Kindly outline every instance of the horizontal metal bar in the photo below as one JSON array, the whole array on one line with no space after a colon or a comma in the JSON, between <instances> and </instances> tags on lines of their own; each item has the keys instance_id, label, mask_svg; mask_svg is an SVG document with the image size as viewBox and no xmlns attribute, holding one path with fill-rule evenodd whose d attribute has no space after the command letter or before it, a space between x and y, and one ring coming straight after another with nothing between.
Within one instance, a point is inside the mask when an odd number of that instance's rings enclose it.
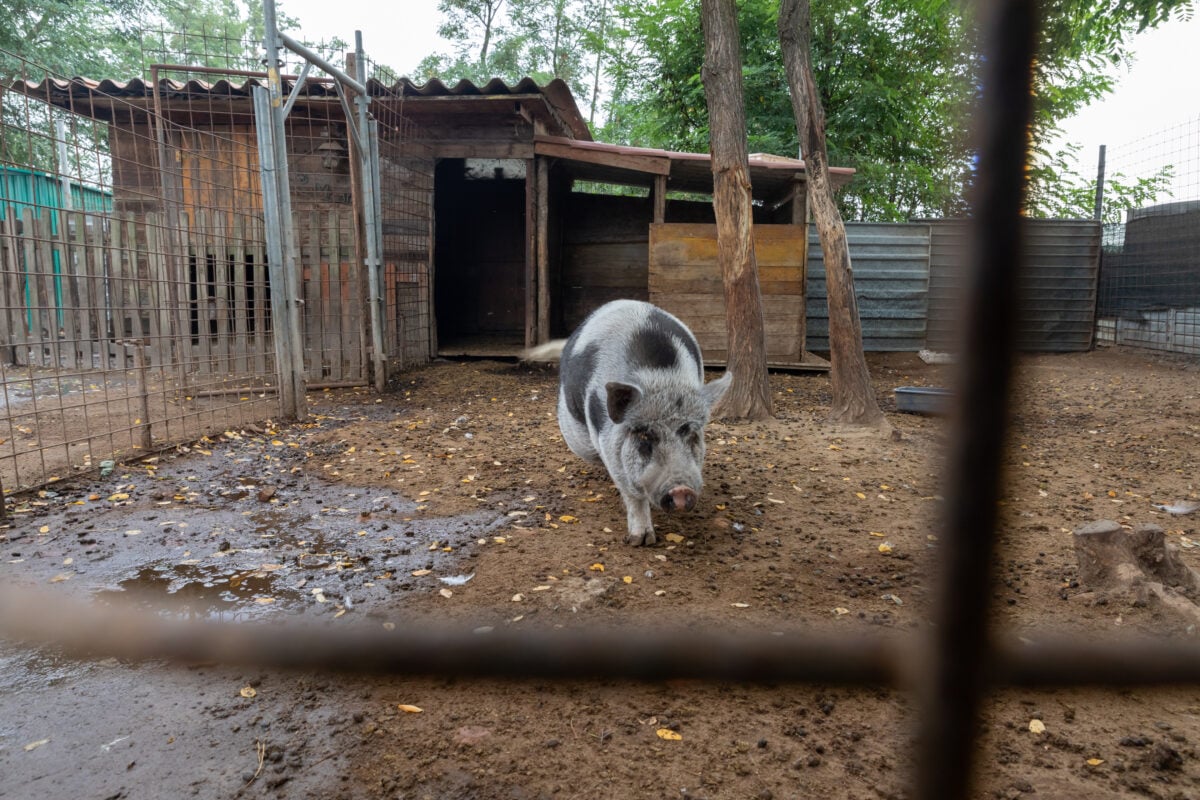
<instances>
[{"instance_id":1,"label":"horizontal metal bar","mask_svg":"<svg viewBox=\"0 0 1200 800\"><path fill-rule=\"evenodd\" d=\"M348 622L345 627L209 622L170 618L121 605L96 608L41 589L11 586L0 588L0 639L32 645L54 645L70 655L135 660L209 661L281 669L309 669L365 674L538 678L664 679L678 678L775 683L798 682L914 688L926 665L916 636L820 636L808 633L749 634L676 628L657 630L499 630L399 623L393 630ZM996 645L982 682L993 687L1144 686L1200 683L1200 643L1190 640L1123 638L1100 642L1047 633L1045 643L1006 642Z\"/></svg>"},{"instance_id":2,"label":"horizontal metal bar","mask_svg":"<svg viewBox=\"0 0 1200 800\"><path fill-rule=\"evenodd\" d=\"M171 619L125 606L93 607L28 587L0 587L0 638L32 645L53 645L69 655L137 660L206 661L285 669L315 669L364 674L481 676L523 678L698 679L740 681L899 685L898 665L906 662L895 643L881 637L828 636L713 633L686 629L662 630L486 630L398 623L394 630L350 623L345 627L205 622Z\"/></svg>"},{"instance_id":3,"label":"horizontal metal bar","mask_svg":"<svg viewBox=\"0 0 1200 800\"><path fill-rule=\"evenodd\" d=\"M361 95L367 95L366 86L350 76L307 47L293 39L287 34L280 31L280 41L289 49L313 63Z\"/></svg>"}]
</instances>

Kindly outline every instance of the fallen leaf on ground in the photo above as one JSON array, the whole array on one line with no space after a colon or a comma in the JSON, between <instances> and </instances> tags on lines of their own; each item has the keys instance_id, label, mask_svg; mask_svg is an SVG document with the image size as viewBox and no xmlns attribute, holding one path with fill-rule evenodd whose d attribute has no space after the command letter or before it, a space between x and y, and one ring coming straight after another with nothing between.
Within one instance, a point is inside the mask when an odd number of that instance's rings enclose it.
<instances>
[{"instance_id":1,"label":"fallen leaf on ground","mask_svg":"<svg viewBox=\"0 0 1200 800\"><path fill-rule=\"evenodd\" d=\"M669 533L665 535L666 541L674 543L681 543L685 540L683 536L675 533Z\"/></svg>"},{"instance_id":2,"label":"fallen leaf on ground","mask_svg":"<svg viewBox=\"0 0 1200 800\"><path fill-rule=\"evenodd\" d=\"M442 597L447 599L453 596L452 590L443 588L438 592Z\"/></svg>"},{"instance_id":3,"label":"fallen leaf on ground","mask_svg":"<svg viewBox=\"0 0 1200 800\"><path fill-rule=\"evenodd\" d=\"M656 733L660 739L669 740L675 741L682 740L682 735L667 728L659 728Z\"/></svg>"},{"instance_id":4,"label":"fallen leaf on ground","mask_svg":"<svg viewBox=\"0 0 1200 800\"><path fill-rule=\"evenodd\" d=\"M243 698L254 698L257 694L256 689L250 686L246 686L241 689L239 693Z\"/></svg>"},{"instance_id":5,"label":"fallen leaf on ground","mask_svg":"<svg viewBox=\"0 0 1200 800\"><path fill-rule=\"evenodd\" d=\"M1045 733L1046 727L1043 721L1038 719L1032 719L1028 725L1030 732L1037 734Z\"/></svg>"},{"instance_id":6,"label":"fallen leaf on ground","mask_svg":"<svg viewBox=\"0 0 1200 800\"><path fill-rule=\"evenodd\" d=\"M1085 762L1090 766L1098 766L1104 763L1104 759L1094 758L1090 758Z\"/></svg>"},{"instance_id":7,"label":"fallen leaf on ground","mask_svg":"<svg viewBox=\"0 0 1200 800\"><path fill-rule=\"evenodd\" d=\"M398 709L407 713L422 713L423 709L415 705L405 704L399 704Z\"/></svg>"},{"instance_id":8,"label":"fallen leaf on ground","mask_svg":"<svg viewBox=\"0 0 1200 800\"><path fill-rule=\"evenodd\" d=\"M48 738L28 743L24 745L23 749L28 752L48 743L51 739Z\"/></svg>"}]
</instances>

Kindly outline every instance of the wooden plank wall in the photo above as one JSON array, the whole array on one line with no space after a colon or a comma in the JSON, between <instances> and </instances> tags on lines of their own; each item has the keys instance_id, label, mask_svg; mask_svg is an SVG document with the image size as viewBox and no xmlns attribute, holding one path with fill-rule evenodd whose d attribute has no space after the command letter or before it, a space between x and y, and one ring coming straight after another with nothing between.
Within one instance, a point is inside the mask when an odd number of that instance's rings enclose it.
<instances>
[{"instance_id":1,"label":"wooden plank wall","mask_svg":"<svg viewBox=\"0 0 1200 800\"><path fill-rule=\"evenodd\" d=\"M717 260L716 225L665 223L651 225L649 236L649 300L681 318L697 336L706 362L723 363L727 358L727 340L722 276ZM807 230L805 226L755 224L755 251L763 297L767 345L767 361L772 364L799 364L804 356L805 272L805 251Z\"/></svg>"},{"instance_id":2,"label":"wooden plank wall","mask_svg":"<svg viewBox=\"0 0 1200 800\"><path fill-rule=\"evenodd\" d=\"M653 213L650 199L573 192L567 195L566 217L561 228L562 245L557 304L559 310L552 322L552 336L565 336L577 328L591 311L608 301L621 298L648 300L648 221Z\"/></svg>"}]
</instances>

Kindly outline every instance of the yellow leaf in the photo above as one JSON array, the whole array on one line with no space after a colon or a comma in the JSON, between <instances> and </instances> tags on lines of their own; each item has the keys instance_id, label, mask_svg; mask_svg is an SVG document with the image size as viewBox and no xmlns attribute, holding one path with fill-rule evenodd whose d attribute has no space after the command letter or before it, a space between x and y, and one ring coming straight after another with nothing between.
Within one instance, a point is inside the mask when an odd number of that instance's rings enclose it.
<instances>
[{"instance_id":1,"label":"yellow leaf","mask_svg":"<svg viewBox=\"0 0 1200 800\"><path fill-rule=\"evenodd\" d=\"M657 736L662 739L676 741L682 740L682 735L677 732L673 731L668 728L659 728L656 732Z\"/></svg>"},{"instance_id":2,"label":"yellow leaf","mask_svg":"<svg viewBox=\"0 0 1200 800\"><path fill-rule=\"evenodd\" d=\"M840 451L842 448L836 445L832 444L827 448L830 450L836 451Z\"/></svg>"},{"instance_id":3,"label":"yellow leaf","mask_svg":"<svg viewBox=\"0 0 1200 800\"><path fill-rule=\"evenodd\" d=\"M860 492L856 492L854 495L860 499L864 500L866 499L866 495L864 493Z\"/></svg>"},{"instance_id":4,"label":"yellow leaf","mask_svg":"<svg viewBox=\"0 0 1200 800\"><path fill-rule=\"evenodd\" d=\"M684 536L674 533L667 533L664 538L669 542L676 543L680 543L684 541Z\"/></svg>"},{"instance_id":5,"label":"yellow leaf","mask_svg":"<svg viewBox=\"0 0 1200 800\"><path fill-rule=\"evenodd\" d=\"M129 499L130 494L126 493L116 493L107 498L111 501L120 501Z\"/></svg>"},{"instance_id":6,"label":"yellow leaf","mask_svg":"<svg viewBox=\"0 0 1200 800\"><path fill-rule=\"evenodd\" d=\"M422 713L423 709L417 706L408 704L399 704L398 709L407 713Z\"/></svg>"},{"instance_id":7,"label":"yellow leaf","mask_svg":"<svg viewBox=\"0 0 1200 800\"><path fill-rule=\"evenodd\" d=\"M842 607L835 607L832 611L835 615L840 616L845 615L850 613L849 609Z\"/></svg>"},{"instance_id":8,"label":"yellow leaf","mask_svg":"<svg viewBox=\"0 0 1200 800\"><path fill-rule=\"evenodd\" d=\"M44 525L39 528L39 533L48 533L49 531L49 527L48 525Z\"/></svg>"},{"instance_id":9,"label":"yellow leaf","mask_svg":"<svg viewBox=\"0 0 1200 800\"><path fill-rule=\"evenodd\" d=\"M432 570L426 569L412 571L411 575L415 577L420 577L425 576L431 574Z\"/></svg>"},{"instance_id":10,"label":"yellow leaf","mask_svg":"<svg viewBox=\"0 0 1200 800\"><path fill-rule=\"evenodd\" d=\"M573 523L578 522L578 518L570 515L563 515L559 517L559 521L566 523Z\"/></svg>"},{"instance_id":11,"label":"yellow leaf","mask_svg":"<svg viewBox=\"0 0 1200 800\"><path fill-rule=\"evenodd\" d=\"M255 697L257 693L256 689L250 686L246 686L241 689L239 693L242 697L247 698L251 698Z\"/></svg>"},{"instance_id":12,"label":"yellow leaf","mask_svg":"<svg viewBox=\"0 0 1200 800\"><path fill-rule=\"evenodd\" d=\"M604 570L604 565L601 563L594 563L588 568L592 571L596 571L603 572Z\"/></svg>"},{"instance_id":13,"label":"yellow leaf","mask_svg":"<svg viewBox=\"0 0 1200 800\"><path fill-rule=\"evenodd\" d=\"M1085 762L1090 766L1098 766L1104 763L1104 759L1094 758L1090 758Z\"/></svg>"},{"instance_id":14,"label":"yellow leaf","mask_svg":"<svg viewBox=\"0 0 1200 800\"><path fill-rule=\"evenodd\" d=\"M24 745L23 749L28 752L49 743L50 739L46 739L38 740Z\"/></svg>"},{"instance_id":15,"label":"yellow leaf","mask_svg":"<svg viewBox=\"0 0 1200 800\"><path fill-rule=\"evenodd\" d=\"M716 509L721 511L726 510L727 505L723 504L717 504L715 507Z\"/></svg>"},{"instance_id":16,"label":"yellow leaf","mask_svg":"<svg viewBox=\"0 0 1200 800\"><path fill-rule=\"evenodd\" d=\"M1028 725L1030 732L1037 734L1045 733L1046 727L1042 720L1036 719L1032 719Z\"/></svg>"},{"instance_id":17,"label":"yellow leaf","mask_svg":"<svg viewBox=\"0 0 1200 800\"><path fill-rule=\"evenodd\" d=\"M887 554L893 552L893 546L889 543L885 542L878 545L878 551L883 554Z\"/></svg>"},{"instance_id":18,"label":"yellow leaf","mask_svg":"<svg viewBox=\"0 0 1200 800\"><path fill-rule=\"evenodd\" d=\"M871 531L868 535L875 537L884 537L886 533L880 532Z\"/></svg>"},{"instance_id":19,"label":"yellow leaf","mask_svg":"<svg viewBox=\"0 0 1200 800\"><path fill-rule=\"evenodd\" d=\"M632 584L633 580L632 576L624 576L622 579L625 584Z\"/></svg>"}]
</instances>

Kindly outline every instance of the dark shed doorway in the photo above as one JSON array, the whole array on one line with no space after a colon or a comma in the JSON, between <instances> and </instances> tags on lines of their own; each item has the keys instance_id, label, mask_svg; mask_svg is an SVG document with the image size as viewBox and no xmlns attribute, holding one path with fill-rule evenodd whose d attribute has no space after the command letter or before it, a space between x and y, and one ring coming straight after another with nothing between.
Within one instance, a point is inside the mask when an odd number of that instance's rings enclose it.
<instances>
[{"instance_id":1,"label":"dark shed doorway","mask_svg":"<svg viewBox=\"0 0 1200 800\"><path fill-rule=\"evenodd\" d=\"M444 159L437 164L434 189L436 229L435 268L435 299L439 354L444 356L467 355L512 355L525 347L526 297L525 207L526 201L525 161L517 159Z\"/></svg>"}]
</instances>

